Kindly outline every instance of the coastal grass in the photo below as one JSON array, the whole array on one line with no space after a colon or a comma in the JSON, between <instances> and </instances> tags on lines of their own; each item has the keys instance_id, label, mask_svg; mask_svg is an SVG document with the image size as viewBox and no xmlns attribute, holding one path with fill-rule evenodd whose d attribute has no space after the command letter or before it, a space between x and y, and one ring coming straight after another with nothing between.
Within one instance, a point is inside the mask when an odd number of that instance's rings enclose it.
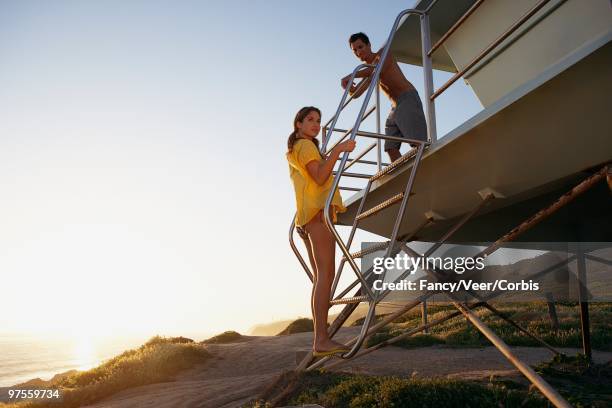
<instances>
[{"instance_id":1,"label":"coastal grass","mask_svg":"<svg viewBox=\"0 0 612 408\"><path fill-rule=\"evenodd\" d=\"M272 406L311 404L319 404L327 408L414 407L475 407L484 406L525 407L548 407L547 403L539 393L524 389L516 389L503 384L494 383L484 384L461 380L437 378L431 379L393 377L387 376L381 377L343 373L337 373L315 370L292 375L287 373L276 386L276 396L271 398L270 390L266 390L258 399L245 406L253 408L262 408Z\"/></svg>"},{"instance_id":2,"label":"coastal grass","mask_svg":"<svg viewBox=\"0 0 612 408\"><path fill-rule=\"evenodd\" d=\"M308 318L300 318L290 323L284 330L283 330L277 334L277 336L288 335L305 332L313 332L314 330L313 320Z\"/></svg>"},{"instance_id":3,"label":"coastal grass","mask_svg":"<svg viewBox=\"0 0 612 408\"><path fill-rule=\"evenodd\" d=\"M558 330L553 329L546 304L542 302L512 303L494 305L501 313L552 346L559 347L582 347L579 312L577 304L571 303L556 303L559 326ZM459 347L477 347L491 345L483 335L460 315L430 328L427 334L417 334L398 341L393 345L407 348L420 347L438 344ZM604 351L612 351L612 303L591 303L589 307L591 326L591 343L593 348ZM481 307L473 310L488 326L508 344L512 346L542 346L539 342L528 336L487 309ZM384 330L370 337L366 346L371 346L402 334L422 324L420 308L415 308L399 318L393 323L386 326ZM454 306L446 304L428 304L428 318L430 322L448 315L457 310Z\"/></svg>"},{"instance_id":4,"label":"coastal grass","mask_svg":"<svg viewBox=\"0 0 612 408\"><path fill-rule=\"evenodd\" d=\"M201 342L204 344L226 344L235 342L240 341L243 337L241 334L235 331L226 331Z\"/></svg>"},{"instance_id":5,"label":"coastal grass","mask_svg":"<svg viewBox=\"0 0 612 408\"><path fill-rule=\"evenodd\" d=\"M184 337L167 338L156 336L138 348L126 351L95 368L69 375L43 387L47 389L59 389L62 396L61 401L43 400L0 404L4 408L43 408L50 407L75 408L94 403L125 389L160 382L171 381L178 372L192 367L197 364L205 361L211 356L203 347Z\"/></svg>"},{"instance_id":6,"label":"coastal grass","mask_svg":"<svg viewBox=\"0 0 612 408\"><path fill-rule=\"evenodd\" d=\"M414 376L408 378L393 376L373 376L340 372L328 372L321 369L305 372L285 372L256 399L244 406L251 408L263 408L271 406L318 404L327 408L356 408L377 407L381 408L424 407L551 407L547 399L533 386L526 382L519 382L509 379L492 376L487 380L477 381L443 378L421 378ZM609 407L612 400L612 361L605 364L589 364L584 356L578 354L574 356L557 356L534 367L571 405L581 408L598 408Z\"/></svg>"}]
</instances>

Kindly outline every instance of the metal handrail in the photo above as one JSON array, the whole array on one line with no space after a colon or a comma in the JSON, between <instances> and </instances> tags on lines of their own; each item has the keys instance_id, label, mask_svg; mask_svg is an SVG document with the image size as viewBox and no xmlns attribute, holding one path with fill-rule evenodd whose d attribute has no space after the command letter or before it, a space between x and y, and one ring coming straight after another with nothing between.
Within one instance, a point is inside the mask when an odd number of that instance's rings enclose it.
<instances>
[{"instance_id":1,"label":"metal handrail","mask_svg":"<svg viewBox=\"0 0 612 408\"><path fill-rule=\"evenodd\" d=\"M340 109L340 112L344 110L349 104L352 101L356 99L357 98L353 95L350 95L350 96L342 106ZM337 118L337 115L335 115L331 117L323 126L324 129L327 129L330 123L336 118ZM372 68L375 66L371 65L370 67ZM359 69L363 69L363 66L362 68ZM348 91L348 86L347 89Z\"/></svg>"},{"instance_id":2,"label":"metal handrail","mask_svg":"<svg viewBox=\"0 0 612 408\"><path fill-rule=\"evenodd\" d=\"M376 105L377 110L376 125L376 132L379 133L381 132L380 115L380 86L376 86ZM377 140L377 149L376 153L377 161L377 170L380 171L382 170L382 142L379 140Z\"/></svg>"},{"instance_id":3,"label":"metal handrail","mask_svg":"<svg viewBox=\"0 0 612 408\"><path fill-rule=\"evenodd\" d=\"M294 241L293 236L294 231L295 227L295 221L296 215L294 217L289 230L289 242L292 249L309 278L314 284L314 279L313 275L309 269L308 266L301 255Z\"/></svg>"},{"instance_id":4,"label":"metal handrail","mask_svg":"<svg viewBox=\"0 0 612 408\"><path fill-rule=\"evenodd\" d=\"M343 136L332 145L327 151L323 150L325 155L329 154L329 152L339 144L348 136L350 135L353 129L353 127L352 127L348 130L344 131L345 132ZM367 118L376 108L377 107L373 106L365 114L363 119ZM343 131L334 127L329 128L333 131Z\"/></svg>"},{"instance_id":5,"label":"metal handrail","mask_svg":"<svg viewBox=\"0 0 612 408\"><path fill-rule=\"evenodd\" d=\"M345 104L345 101L350 90L350 86L347 86L344 92L341 100L335 114L332 118L330 129L332 129L334 128L342 110L346 107L353 98L352 94L350 98ZM359 64L352 72L350 78L350 84L354 80L356 75L359 70L366 68L370 68L374 67L370 64ZM330 138L332 133L331 130L328 130L327 135L323 135L323 143L320 151L325 151Z\"/></svg>"},{"instance_id":6,"label":"metal handrail","mask_svg":"<svg viewBox=\"0 0 612 408\"><path fill-rule=\"evenodd\" d=\"M328 128L330 123L336 118L336 115L333 115L322 127L323 129L327 129ZM340 110L340 111L344 110L344 109L351 101L355 99L353 95L351 95L347 101L344 104Z\"/></svg>"},{"instance_id":7,"label":"metal handrail","mask_svg":"<svg viewBox=\"0 0 612 408\"><path fill-rule=\"evenodd\" d=\"M391 237L390 238L390 243L384 257L386 258L390 257L397 239L400 226L403 220L403 217L407 203L405 198L401 203L398 213L398 217L396 217ZM416 170L422 157L425 146L426 145L422 144L417 147L417 152L412 171L410 174L409 180L405 190L404 194L407 198L410 194L413 183L416 176ZM380 277L380 279L384 281L387 271L386 267ZM382 299L381 293L377 293L376 300Z\"/></svg>"}]
</instances>

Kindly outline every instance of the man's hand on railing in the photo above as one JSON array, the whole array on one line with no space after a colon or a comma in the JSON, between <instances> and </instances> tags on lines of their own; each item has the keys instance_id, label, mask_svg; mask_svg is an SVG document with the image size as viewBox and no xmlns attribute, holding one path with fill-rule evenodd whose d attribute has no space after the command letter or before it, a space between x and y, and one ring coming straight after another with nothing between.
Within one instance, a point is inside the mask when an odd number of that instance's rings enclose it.
<instances>
[{"instance_id":1,"label":"man's hand on railing","mask_svg":"<svg viewBox=\"0 0 612 408\"><path fill-rule=\"evenodd\" d=\"M350 90L349 93L353 98L358 98L367 90L370 85L371 81L371 77L368 77L364 79L357 85L352 85Z\"/></svg>"},{"instance_id":2,"label":"man's hand on railing","mask_svg":"<svg viewBox=\"0 0 612 408\"><path fill-rule=\"evenodd\" d=\"M355 79L360 78L368 78L373 72L373 66L366 66L357 71L355 75ZM345 88L350 85L352 88L354 85L354 83L349 83L352 74L347 75L341 79L341 85L343 89L347 89Z\"/></svg>"},{"instance_id":3,"label":"man's hand on railing","mask_svg":"<svg viewBox=\"0 0 612 408\"><path fill-rule=\"evenodd\" d=\"M349 84L349 82L351 75L349 74L341 79L341 87L344 89L346 89ZM354 84L350 84L351 86Z\"/></svg>"}]
</instances>

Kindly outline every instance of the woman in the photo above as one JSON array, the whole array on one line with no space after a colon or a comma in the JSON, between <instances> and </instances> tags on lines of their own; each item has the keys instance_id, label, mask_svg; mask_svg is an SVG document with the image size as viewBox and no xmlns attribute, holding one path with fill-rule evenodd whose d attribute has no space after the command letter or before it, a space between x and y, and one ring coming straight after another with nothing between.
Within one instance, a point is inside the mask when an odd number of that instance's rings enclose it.
<instances>
[{"instance_id":1,"label":"woman","mask_svg":"<svg viewBox=\"0 0 612 408\"><path fill-rule=\"evenodd\" d=\"M335 240L325 223L323 215L323 209L333 182L332 175L333 168L341 153L354 151L355 141L346 141L337 145L325 159L321 156L316 137L320 130L321 113L319 109L310 106L300 109L294 118L294 130L289 137L287 157L290 166L290 175L295 189L297 209L295 224L300 235L305 241L314 275L311 304L314 324L314 333L313 354L318 357L349 351L348 347L330 339L327 330L327 324L330 294L335 270ZM336 213L347 211L337 190L334 195L330 212L332 219L336 222Z\"/></svg>"}]
</instances>

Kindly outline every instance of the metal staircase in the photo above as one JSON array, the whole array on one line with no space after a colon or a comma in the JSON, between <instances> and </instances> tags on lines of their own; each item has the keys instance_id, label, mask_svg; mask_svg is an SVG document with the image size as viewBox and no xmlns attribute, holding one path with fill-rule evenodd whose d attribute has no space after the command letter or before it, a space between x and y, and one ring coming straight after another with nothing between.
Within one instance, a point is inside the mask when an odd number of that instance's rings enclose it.
<instances>
[{"instance_id":1,"label":"metal staircase","mask_svg":"<svg viewBox=\"0 0 612 408\"><path fill-rule=\"evenodd\" d=\"M323 211L326 223L342 252L343 256L334 279L331 294L330 304L355 304L366 302L370 305L359 337L348 353L344 354L341 358L350 358L356 354L366 337L377 305L386 295L387 291L376 291L371 289L367 279L372 275L372 271L362 272L356 260L365 254L362 250L351 255L350 251L359 223L363 220L391 207L397 207L397 213L390 241L385 244L386 250L385 256L391 256L394 251L399 229L404 216L421 159L425 150L436 137L433 103L426 103L427 117L428 141L416 140L384 135L380 133L380 106L379 83L382 62L386 60L395 33L403 18L412 15L419 15L422 23L426 28L422 33L423 50L428 50L430 46L427 13L417 10L405 10L397 16L377 65L361 64L355 68L350 77L349 84L353 83L357 73L364 68L373 68L370 84L366 92L354 125L350 130L336 129L336 124L342 112L354 98L349 95L350 86L346 87L334 116L323 126L322 154L328 154L335 146L348 138L354 141L357 137L376 139L376 143L371 144L364 150L349 160L349 153L345 152L339 162L337 169L334 173L335 177ZM334 193L338 188L354 190L358 189L338 186L342 177L351 177L367 179L357 214L353 221L349 236L345 241L336 229L329 215L329 211ZM404 191L394 195L367 210L363 207L374 183L408 163L413 163ZM381 140L390 140L415 146L397 160L383 168L381 158ZM358 278L338 296L334 297L342 272L347 262ZM362 121L375 110L377 114L377 133L359 131ZM423 52L424 66L429 66L429 73L424 76L426 93L429 97L433 91L433 82L431 72L431 57ZM377 172L371 175L346 171L357 163L377 165ZM293 222L290 231L291 246L312 281L312 274L293 241ZM374 147L378 147L377 162L362 160ZM334 132L345 133L328 150L327 147ZM368 109L371 96L376 90L376 105ZM358 283L361 287L353 296L345 297Z\"/></svg>"}]
</instances>

